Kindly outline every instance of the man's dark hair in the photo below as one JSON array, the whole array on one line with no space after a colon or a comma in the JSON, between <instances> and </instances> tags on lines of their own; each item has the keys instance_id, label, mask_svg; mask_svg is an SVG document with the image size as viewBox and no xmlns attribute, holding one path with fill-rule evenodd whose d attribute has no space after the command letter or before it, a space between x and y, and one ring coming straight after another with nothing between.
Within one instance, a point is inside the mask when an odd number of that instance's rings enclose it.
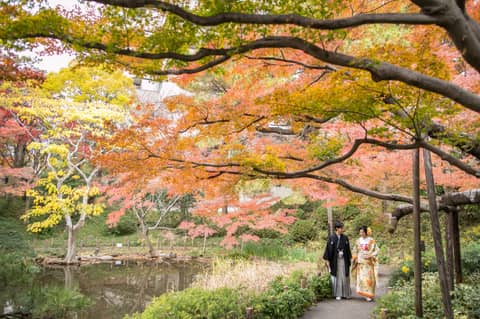
<instances>
[{"instance_id":1,"label":"man's dark hair","mask_svg":"<svg viewBox=\"0 0 480 319\"><path fill-rule=\"evenodd\" d=\"M340 222L336 222L335 225L335 229L342 228L344 227L344 224Z\"/></svg>"}]
</instances>

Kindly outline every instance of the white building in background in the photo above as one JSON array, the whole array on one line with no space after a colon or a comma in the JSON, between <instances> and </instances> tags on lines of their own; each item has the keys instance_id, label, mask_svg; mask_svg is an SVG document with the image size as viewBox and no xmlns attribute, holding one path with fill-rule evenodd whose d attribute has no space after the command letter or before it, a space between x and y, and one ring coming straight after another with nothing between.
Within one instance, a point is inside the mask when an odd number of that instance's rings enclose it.
<instances>
[{"instance_id":1,"label":"white building in background","mask_svg":"<svg viewBox=\"0 0 480 319\"><path fill-rule=\"evenodd\" d=\"M182 89L177 85L175 83L166 81L162 82L156 82L145 79L135 78L134 80L134 84L136 88L137 97L140 104L145 105L149 104L155 106L154 116L164 117L168 119L175 120L180 117L180 113L168 111L163 103L163 99L178 95L193 95L189 92Z\"/></svg>"}]
</instances>

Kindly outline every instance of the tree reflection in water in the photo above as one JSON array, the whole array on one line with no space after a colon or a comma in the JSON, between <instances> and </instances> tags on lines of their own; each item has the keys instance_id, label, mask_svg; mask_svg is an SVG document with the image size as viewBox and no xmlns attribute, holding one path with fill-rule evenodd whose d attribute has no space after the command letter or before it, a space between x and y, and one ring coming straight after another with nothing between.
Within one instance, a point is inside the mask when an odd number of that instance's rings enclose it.
<instances>
[{"instance_id":1,"label":"tree reflection in water","mask_svg":"<svg viewBox=\"0 0 480 319\"><path fill-rule=\"evenodd\" d=\"M77 289L93 301L94 305L75 318L82 319L93 319L97 318L108 319L122 318L126 314L142 311L151 299L166 292L182 290L190 286L196 273L202 270L200 265L181 264L172 266L154 263L150 264L136 264L131 262L117 265L113 263L82 266L49 267L42 270L35 282L39 285L58 285L70 289Z\"/></svg>"}]
</instances>

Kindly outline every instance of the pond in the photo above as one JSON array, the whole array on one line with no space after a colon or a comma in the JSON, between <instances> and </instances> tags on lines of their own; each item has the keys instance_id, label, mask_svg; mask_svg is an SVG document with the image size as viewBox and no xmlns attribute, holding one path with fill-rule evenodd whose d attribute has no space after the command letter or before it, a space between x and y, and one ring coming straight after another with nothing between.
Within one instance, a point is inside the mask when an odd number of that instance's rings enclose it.
<instances>
[{"instance_id":1,"label":"pond","mask_svg":"<svg viewBox=\"0 0 480 319\"><path fill-rule=\"evenodd\" d=\"M204 266L183 263L172 265L154 263L150 264L134 264L126 262L117 261L112 263L107 263L79 266L69 266L43 267L35 277L34 285L43 286L57 286L77 290L88 297L93 301L93 305L81 313L75 315L75 319L93 319L97 318L106 319L115 319L122 318L127 314L143 311L152 298L166 292L183 290L191 285L195 275L204 269Z\"/></svg>"}]
</instances>

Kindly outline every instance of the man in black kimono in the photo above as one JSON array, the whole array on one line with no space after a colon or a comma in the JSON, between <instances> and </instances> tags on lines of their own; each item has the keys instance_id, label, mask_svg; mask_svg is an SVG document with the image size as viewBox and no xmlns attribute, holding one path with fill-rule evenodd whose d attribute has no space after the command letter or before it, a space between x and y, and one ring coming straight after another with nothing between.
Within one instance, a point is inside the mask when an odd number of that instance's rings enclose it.
<instances>
[{"instance_id":1,"label":"man in black kimono","mask_svg":"<svg viewBox=\"0 0 480 319\"><path fill-rule=\"evenodd\" d=\"M329 270L332 280L333 294L338 301L342 298L350 298L351 294L349 273L351 262L351 251L349 241L347 236L343 234L344 225L338 221L335 225L335 233L328 238L323 257Z\"/></svg>"}]
</instances>

